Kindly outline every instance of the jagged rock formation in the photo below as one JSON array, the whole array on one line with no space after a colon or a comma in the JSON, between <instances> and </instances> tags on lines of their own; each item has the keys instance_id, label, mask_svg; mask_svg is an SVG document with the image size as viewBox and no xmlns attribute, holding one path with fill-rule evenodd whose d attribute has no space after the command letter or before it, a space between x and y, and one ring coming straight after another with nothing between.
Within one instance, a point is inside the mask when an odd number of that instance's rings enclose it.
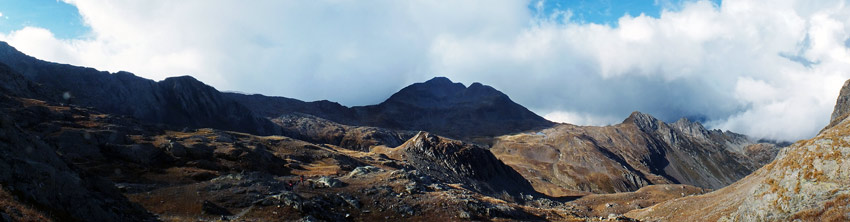
<instances>
[{"instance_id":1,"label":"jagged rock formation","mask_svg":"<svg viewBox=\"0 0 850 222\"><path fill-rule=\"evenodd\" d=\"M460 83L454 83L444 77L437 77L422 83L416 83L404 88L380 104L347 108L336 103L326 101L306 102L280 97L267 97L259 95L244 95L232 93L226 95L238 100L250 108L270 118L276 118L283 114L299 113L311 115L347 125L371 126L399 130L427 131L454 138L465 139L494 136L547 127L553 124L511 100L508 96L489 86L474 83L467 87Z\"/></svg>"},{"instance_id":2,"label":"jagged rock formation","mask_svg":"<svg viewBox=\"0 0 850 222\"><path fill-rule=\"evenodd\" d=\"M494 194L505 192L512 194L517 194L521 193L530 194L534 193L529 183L518 173L503 163L487 150L476 145L433 135L426 132L420 132L395 150L391 156L405 161L410 165L431 177L447 183L458 183L466 185L477 191Z\"/></svg>"},{"instance_id":3,"label":"jagged rock formation","mask_svg":"<svg viewBox=\"0 0 850 222\"><path fill-rule=\"evenodd\" d=\"M0 63L4 63L27 79L44 87L49 87L55 94L39 95L43 98L62 98L50 100L95 108L104 112L131 116L142 120L172 125L178 127L209 127L253 133L264 135L278 133L278 129L270 121L255 115L251 111L240 104L224 96L218 91L189 76L170 78L157 82L139 77L127 72L120 72L112 74L93 69L43 61L26 55L4 42L0 42Z\"/></svg>"},{"instance_id":4,"label":"jagged rock formation","mask_svg":"<svg viewBox=\"0 0 850 222\"><path fill-rule=\"evenodd\" d=\"M838 98L831 125L809 140L803 140L781 150L775 160L743 179L725 188L703 195L672 200L644 209L628 212L627 216L647 221L826 221L850 221L850 169L850 140L850 121L845 113L850 113L850 108L846 104L850 95L850 84L845 84Z\"/></svg>"},{"instance_id":5,"label":"jagged rock formation","mask_svg":"<svg viewBox=\"0 0 850 222\"><path fill-rule=\"evenodd\" d=\"M538 191L555 196L566 195L564 188L600 193L632 191L651 184L683 183L706 188L720 188L740 179L759 167L758 162L762 159L752 159L745 155L759 150L745 147L755 143L742 135L718 130L706 130L701 124L684 119L668 124L646 114L634 112L621 124L602 127L563 124L532 134L521 134L499 137L491 150L499 158L529 179ZM768 154L773 146L769 144L761 144Z\"/></svg>"}]
</instances>

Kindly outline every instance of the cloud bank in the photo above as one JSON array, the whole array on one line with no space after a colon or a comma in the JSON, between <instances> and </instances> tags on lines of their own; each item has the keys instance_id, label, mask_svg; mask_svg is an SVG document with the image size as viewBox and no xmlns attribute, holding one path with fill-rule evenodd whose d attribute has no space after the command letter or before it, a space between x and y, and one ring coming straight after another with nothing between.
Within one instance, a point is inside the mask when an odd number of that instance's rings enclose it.
<instances>
[{"instance_id":1,"label":"cloud bank","mask_svg":"<svg viewBox=\"0 0 850 222\"><path fill-rule=\"evenodd\" d=\"M189 74L220 89L292 97L305 100L329 99L348 105L376 104L405 85L442 75L463 83L481 82L502 90L519 103L552 120L582 124L603 125L619 122L635 109L671 122L682 117L702 121L710 126L764 138L792 140L810 137L827 123L842 82L850 77L850 9L847 1L757 0L728 0L719 5L708 1L690 1L669 6L656 17L623 15L614 26L573 21L572 12L549 9L540 1L466 1L449 3L428 1L200 1L175 1L157 0L138 2L95 0L66 0L77 7L92 32L81 39L58 39L48 30L32 26L0 36L15 47L38 58L114 71L125 70L153 79Z\"/></svg>"}]
</instances>

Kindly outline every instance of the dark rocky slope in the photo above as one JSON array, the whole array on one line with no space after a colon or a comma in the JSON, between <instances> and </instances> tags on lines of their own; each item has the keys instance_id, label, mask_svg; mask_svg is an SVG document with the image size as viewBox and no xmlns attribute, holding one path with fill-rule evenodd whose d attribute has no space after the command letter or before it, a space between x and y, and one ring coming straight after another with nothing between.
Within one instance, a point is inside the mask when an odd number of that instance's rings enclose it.
<instances>
[{"instance_id":1,"label":"dark rocky slope","mask_svg":"<svg viewBox=\"0 0 850 222\"><path fill-rule=\"evenodd\" d=\"M495 155L529 179L538 191L552 195L562 195L563 189L587 191L601 193L632 191L651 184L683 183L711 189L723 187L744 177L759 167L765 156L772 156L777 148L771 144L760 144L751 148L756 143L743 135L715 130L706 130L701 124L684 119L668 124L646 114L634 112L621 124L602 127L563 124L532 134L521 134L499 137L491 150ZM751 155L755 152L764 155Z\"/></svg>"},{"instance_id":2,"label":"dark rocky slope","mask_svg":"<svg viewBox=\"0 0 850 222\"><path fill-rule=\"evenodd\" d=\"M218 91L189 76L169 78L159 82L139 77L127 72L120 72L112 74L93 69L43 61L26 55L4 42L0 42L0 63L5 63L13 71L19 73L27 79L43 87L50 88L51 94L38 96L54 101L95 108L103 112L131 116L141 120L167 124L172 126L196 128L201 127L209 127L253 133L264 135L278 133L276 126L269 121L254 114L250 110L233 100L224 96ZM31 99L37 95L21 95ZM32 93L36 91L24 90Z\"/></svg>"},{"instance_id":3,"label":"dark rocky slope","mask_svg":"<svg viewBox=\"0 0 850 222\"><path fill-rule=\"evenodd\" d=\"M49 145L38 137L24 131L18 126L20 120L7 113L5 107L18 106L20 102L0 94L0 103L4 108L0 110L0 170L0 185L18 200L34 207L36 211L40 211L58 221L155 221L155 217L139 206L130 202L108 181L95 176L68 163ZM3 214L15 216L17 213L9 208L0 209Z\"/></svg>"},{"instance_id":4,"label":"dark rocky slope","mask_svg":"<svg viewBox=\"0 0 850 222\"><path fill-rule=\"evenodd\" d=\"M444 77L437 77L425 82L413 84L402 89L380 104L367 106L347 107L328 101L305 102L281 97L269 97L258 95L246 95L231 93L226 95L241 102L253 110L270 118L276 118L284 114L298 113L311 115L343 124L350 125L371 126L398 130L427 131L441 135L461 139L470 139L496 136L552 126L553 124L511 100L508 96L489 86L475 83L467 87L460 83L454 83Z\"/></svg>"}]
</instances>

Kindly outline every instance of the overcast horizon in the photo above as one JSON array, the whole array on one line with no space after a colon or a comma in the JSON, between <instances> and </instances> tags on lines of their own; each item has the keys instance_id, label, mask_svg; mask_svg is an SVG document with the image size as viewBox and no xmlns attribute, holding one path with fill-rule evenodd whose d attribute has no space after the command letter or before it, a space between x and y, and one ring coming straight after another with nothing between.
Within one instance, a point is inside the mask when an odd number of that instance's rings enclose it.
<instances>
[{"instance_id":1,"label":"overcast horizon","mask_svg":"<svg viewBox=\"0 0 850 222\"><path fill-rule=\"evenodd\" d=\"M850 1L754 0L704 1L677 0L623 1L472 1L450 2L424 1L200 1L13 0L0 2L0 38L25 53L40 59L116 72L124 70L155 81L174 76L190 75L219 90L288 97L307 101L328 100L351 106L378 104L404 86L442 75L467 86L476 81L491 86L510 96L513 100L549 120L580 125L603 125L619 123L633 111L647 113L668 122L684 117L705 123L706 127L732 131L760 138L792 141L811 137L827 124L841 86L850 76Z\"/></svg>"}]
</instances>

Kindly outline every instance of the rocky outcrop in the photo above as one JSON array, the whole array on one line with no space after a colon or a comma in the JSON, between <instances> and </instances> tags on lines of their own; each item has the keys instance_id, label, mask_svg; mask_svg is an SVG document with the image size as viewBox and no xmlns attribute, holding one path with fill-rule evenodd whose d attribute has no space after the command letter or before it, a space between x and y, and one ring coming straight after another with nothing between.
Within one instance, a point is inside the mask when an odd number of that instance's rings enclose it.
<instances>
[{"instance_id":1,"label":"rocky outcrop","mask_svg":"<svg viewBox=\"0 0 850 222\"><path fill-rule=\"evenodd\" d=\"M563 124L531 134L520 134L498 137L491 151L499 158L529 179L538 191L554 196L565 195L564 189L604 193L634 191L646 185L679 183L714 189L725 186L744 177L760 166L759 162L764 156L752 157L744 156L748 152L765 152L770 155L769 150L748 149L744 147L757 143L740 134L705 129L701 124L684 119L668 124L646 114L634 112L621 124L602 127ZM772 147L766 144L765 149Z\"/></svg>"},{"instance_id":2,"label":"rocky outcrop","mask_svg":"<svg viewBox=\"0 0 850 222\"><path fill-rule=\"evenodd\" d=\"M0 42L0 63L5 63L15 72L20 74L28 80L50 89L58 95L45 95L53 101L95 108L103 112L131 116L141 120L172 125L178 127L189 127L194 128L209 127L246 132L264 135L278 133L276 126L269 121L256 115L250 110L231 99L224 96L218 91L189 76L169 78L159 82L139 77L127 72L109 73L93 69L43 61L26 55L4 42ZM32 99L32 95L21 95Z\"/></svg>"},{"instance_id":3,"label":"rocky outcrop","mask_svg":"<svg viewBox=\"0 0 850 222\"><path fill-rule=\"evenodd\" d=\"M847 105L848 84L845 84L836 106L831 124L812 139L800 141L781 150L776 159L745 178L725 188L703 195L672 200L644 209L632 211L626 214L630 217L648 221L843 221L850 220L850 181L850 161L850 146L847 139L850 135L850 125L846 113L850 113L850 109Z\"/></svg>"},{"instance_id":4,"label":"rocky outcrop","mask_svg":"<svg viewBox=\"0 0 850 222\"><path fill-rule=\"evenodd\" d=\"M503 163L487 150L476 145L470 144L433 135L426 132L421 132L394 150L397 157L405 161L418 170L434 179L447 183L458 183L470 186L474 190L485 193L496 194L503 192L511 194L517 194L521 193L530 194L534 193L529 183L518 173Z\"/></svg>"},{"instance_id":5,"label":"rocky outcrop","mask_svg":"<svg viewBox=\"0 0 850 222\"><path fill-rule=\"evenodd\" d=\"M377 127L400 130L427 131L454 138L463 139L496 136L552 126L553 124L511 100L508 96L489 86L474 83L467 87L460 83L454 83L444 77L437 77L425 82L413 84L402 89L380 104L367 106L347 107L328 101L304 102L287 98L256 95L227 94L230 98L235 98L253 110L261 113L270 118L276 118L284 114L306 114L348 125Z\"/></svg>"},{"instance_id":6,"label":"rocky outcrop","mask_svg":"<svg viewBox=\"0 0 850 222\"><path fill-rule=\"evenodd\" d=\"M283 135L311 142L326 144L334 144L348 149L364 151L369 151L371 147L381 145L389 147L395 147L400 145L413 136L416 132L406 131L397 131L374 127L356 126L345 125L334 122L306 114L295 113L282 115L271 120L281 127Z\"/></svg>"},{"instance_id":7,"label":"rocky outcrop","mask_svg":"<svg viewBox=\"0 0 850 222\"><path fill-rule=\"evenodd\" d=\"M4 111L0 110L0 170L0 185L19 199L34 205L39 209L44 210L46 215L50 215L61 221L155 221L154 217L141 207L128 201L110 182L87 173L67 163L59 156L55 150L42 140L23 131L16 124L17 120L13 119ZM3 98L1 103L14 103L14 101Z\"/></svg>"}]
</instances>

